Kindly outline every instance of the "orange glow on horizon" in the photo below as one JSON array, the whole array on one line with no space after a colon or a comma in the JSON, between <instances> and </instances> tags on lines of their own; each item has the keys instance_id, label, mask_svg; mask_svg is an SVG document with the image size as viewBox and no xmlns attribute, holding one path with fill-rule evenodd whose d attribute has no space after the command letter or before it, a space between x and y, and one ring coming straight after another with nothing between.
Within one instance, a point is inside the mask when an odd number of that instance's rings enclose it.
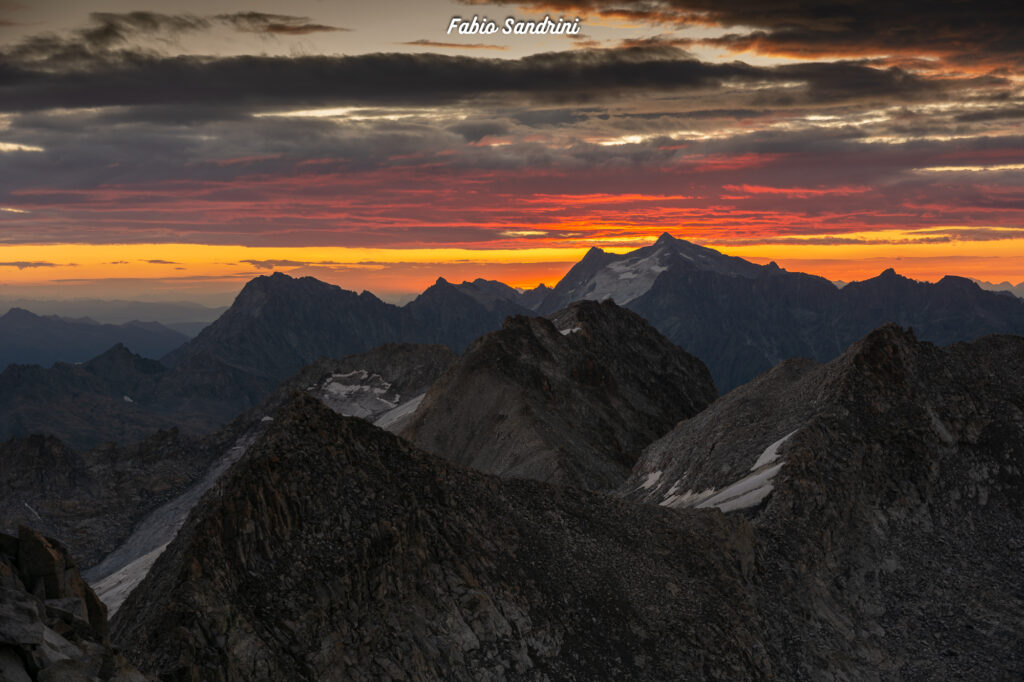
<instances>
[{"instance_id":1,"label":"orange glow on horizon","mask_svg":"<svg viewBox=\"0 0 1024 682\"><path fill-rule=\"evenodd\" d=\"M553 287L586 252L585 238L581 237L563 245L525 240L520 248L423 248L257 247L194 244L36 245L0 245L0 296L31 289L61 298L91 297L98 286L124 290L121 297L149 289L182 298L201 290L238 290L248 279L277 270L295 276L312 276L355 291L368 290L383 296L422 291L440 276L456 283L477 278L494 279L515 287L530 288L542 283ZM933 282L948 274L990 281L1018 283L1024 279L1024 238L997 239L989 241L914 241L945 232L939 230L910 232L888 231L837 236L852 243L822 243L794 238L791 243L718 244L691 234L689 238L712 248L762 264L773 260L785 269L819 275L832 280L854 281L869 278L890 267L905 276ZM618 237L611 233L593 241L609 252L623 253L650 243L659 235L630 232Z\"/></svg>"}]
</instances>

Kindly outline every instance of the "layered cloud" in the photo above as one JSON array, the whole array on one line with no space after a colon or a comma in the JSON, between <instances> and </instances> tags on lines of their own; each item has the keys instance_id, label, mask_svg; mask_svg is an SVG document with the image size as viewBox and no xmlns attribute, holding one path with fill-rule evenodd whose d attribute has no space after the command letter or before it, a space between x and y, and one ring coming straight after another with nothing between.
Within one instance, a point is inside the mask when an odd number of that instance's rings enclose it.
<instances>
[{"instance_id":1,"label":"layered cloud","mask_svg":"<svg viewBox=\"0 0 1024 682\"><path fill-rule=\"evenodd\" d=\"M818 59L826 57L866 57L904 55L914 59L940 58L963 65L1001 62L1020 66L1024 37L1019 29L1023 15L1019 3L1002 0L984 0L968 3L939 3L923 0L895 3L878 0L843 0L825 3L801 3L788 0L467 0L465 4L506 4L548 11L637 22L666 29L696 26L718 30L718 35L685 40L685 44L709 44L735 51Z\"/></svg>"},{"instance_id":2,"label":"layered cloud","mask_svg":"<svg viewBox=\"0 0 1024 682\"><path fill-rule=\"evenodd\" d=\"M1021 44L1014 5L974 3L972 16L939 6L917 15L914 8L843 2L810 12L790 2L617 2L548 0L531 7L648 26L632 39L515 58L485 57L489 44L416 40L424 50L462 49L477 54L393 53L234 56L180 53L174 36L221 30L287 38L342 30L315 18L246 12L94 14L81 30L37 35L0 50L0 243L190 243L277 246L521 248L641 245L661 231L727 247L853 247L1019 242L1024 224L1024 152ZM369 268L314 258L240 258L245 270Z\"/></svg>"}]
</instances>

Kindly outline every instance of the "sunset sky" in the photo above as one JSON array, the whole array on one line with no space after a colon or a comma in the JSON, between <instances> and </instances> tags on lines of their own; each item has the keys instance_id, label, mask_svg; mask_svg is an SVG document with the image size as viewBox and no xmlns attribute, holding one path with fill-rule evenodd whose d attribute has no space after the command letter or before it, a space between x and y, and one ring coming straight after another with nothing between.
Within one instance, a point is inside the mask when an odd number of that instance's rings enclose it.
<instances>
[{"instance_id":1,"label":"sunset sky","mask_svg":"<svg viewBox=\"0 0 1024 682\"><path fill-rule=\"evenodd\" d=\"M420 290L440 276L457 281L483 276L521 287L554 282L592 245L622 251L646 245L665 232L752 260L844 280L868 278L889 267L920 280L955 274L997 282L1024 280L1024 11L1018 1L801 3L788 0L556 0L498 3L390 0L191 1L0 0L0 296L163 298L225 303L248 278L278 270L388 297ZM536 18L581 18L578 36L447 35L451 17Z\"/></svg>"}]
</instances>

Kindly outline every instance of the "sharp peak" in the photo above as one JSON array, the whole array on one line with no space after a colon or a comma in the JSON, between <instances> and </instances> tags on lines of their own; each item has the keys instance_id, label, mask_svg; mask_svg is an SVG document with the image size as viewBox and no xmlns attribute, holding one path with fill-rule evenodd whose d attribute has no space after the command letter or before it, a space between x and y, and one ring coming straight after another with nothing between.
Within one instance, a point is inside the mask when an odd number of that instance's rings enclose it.
<instances>
[{"instance_id":1,"label":"sharp peak","mask_svg":"<svg viewBox=\"0 0 1024 682\"><path fill-rule=\"evenodd\" d=\"M663 244L679 242L685 240L680 240L674 237L668 232L663 232L657 239L654 244Z\"/></svg>"}]
</instances>

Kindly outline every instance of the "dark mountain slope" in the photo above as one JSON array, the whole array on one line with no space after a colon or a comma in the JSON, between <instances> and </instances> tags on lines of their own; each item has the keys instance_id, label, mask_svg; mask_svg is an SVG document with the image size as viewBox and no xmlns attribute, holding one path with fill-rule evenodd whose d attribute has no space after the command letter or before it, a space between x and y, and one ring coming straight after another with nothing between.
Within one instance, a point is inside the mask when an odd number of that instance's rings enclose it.
<instances>
[{"instance_id":1,"label":"dark mountain slope","mask_svg":"<svg viewBox=\"0 0 1024 682\"><path fill-rule=\"evenodd\" d=\"M228 365L275 383L296 373L305 365L320 357L339 357L367 350L386 341L399 340L401 328L398 308L383 302L367 292L357 294L309 277L294 279L279 273L258 277L246 284L230 308L189 343L165 358L166 365L177 366L201 355L209 355Z\"/></svg>"},{"instance_id":2,"label":"dark mountain slope","mask_svg":"<svg viewBox=\"0 0 1024 682\"><path fill-rule=\"evenodd\" d=\"M704 365L672 344L639 317L613 304L582 301L548 318L510 317L502 330L483 336L435 383L402 434L422 448L458 463L501 476L522 477L594 489L615 487L624 480L641 449L685 417L695 414L715 398L715 389Z\"/></svg>"},{"instance_id":3,"label":"dark mountain slope","mask_svg":"<svg viewBox=\"0 0 1024 682\"><path fill-rule=\"evenodd\" d=\"M844 341L830 323L840 292L824 278L767 268L756 278L728 276L706 271L685 269L664 272L655 281L650 290L630 303L628 307L647 319L671 340L704 360L723 391L733 388L786 359L797 357L831 358L841 352L854 338Z\"/></svg>"},{"instance_id":4,"label":"dark mountain slope","mask_svg":"<svg viewBox=\"0 0 1024 682\"><path fill-rule=\"evenodd\" d=\"M142 360L120 345L82 366L60 364L49 370L36 366L13 366L0 376L0 439L43 433L56 436L80 451L107 441L134 442L160 428L178 427L189 433L210 433L244 411L259 406L279 383L320 358L339 358L367 351L386 342L427 341L461 349L481 333L499 326L507 313L524 309L501 300L488 308L447 283L435 285L404 309L387 304L368 293L356 294L311 278L296 279L279 274L250 281L227 311L196 338L164 357L164 364Z\"/></svg>"},{"instance_id":5,"label":"dark mountain slope","mask_svg":"<svg viewBox=\"0 0 1024 682\"><path fill-rule=\"evenodd\" d=\"M529 312L523 307L506 297L517 292L500 283L479 280L475 283L451 284L440 277L435 284L427 289L418 297L403 307L402 312L408 319L407 328L411 330L406 340L424 343L444 344L458 352L463 351L469 344L480 336L501 326L506 317Z\"/></svg>"},{"instance_id":6,"label":"dark mountain slope","mask_svg":"<svg viewBox=\"0 0 1024 682\"><path fill-rule=\"evenodd\" d=\"M773 594L790 594L790 604L773 615L779 625L766 645L791 657L797 670L830 669L848 679L950 679L982 676L1008 680L1024 674L1024 598L1015 585L1024 565L1024 345L1021 337L994 336L942 349L917 340L911 333L889 325L868 335L833 362L790 361L731 393L648 448L622 491L628 498L662 506L714 508L746 515L755 526L762 586ZM821 649L807 649L806 642L820 643Z\"/></svg>"},{"instance_id":7,"label":"dark mountain slope","mask_svg":"<svg viewBox=\"0 0 1024 682\"><path fill-rule=\"evenodd\" d=\"M606 496L523 481L504 481L449 466L362 421L339 417L305 397L278 414L270 431L192 513L184 528L113 621L114 638L142 667L172 679L280 680L339 679L663 679L707 677L745 679L767 676L770 665L756 641L756 617L742 586L753 559L746 521L709 513L680 516L673 511L624 504Z\"/></svg>"},{"instance_id":8,"label":"dark mountain slope","mask_svg":"<svg viewBox=\"0 0 1024 682\"><path fill-rule=\"evenodd\" d=\"M39 433L52 435L79 449L88 449L112 440L127 442L136 441L161 428L170 427L177 421L185 427L203 425L203 420L192 421L179 414L180 420L167 415L153 414L137 401L150 392L164 369L158 362L139 357L120 345L81 365L57 363L50 370L34 365L10 365L0 375L0 438L22 437Z\"/></svg>"},{"instance_id":9,"label":"dark mountain slope","mask_svg":"<svg viewBox=\"0 0 1024 682\"><path fill-rule=\"evenodd\" d=\"M89 580L99 580L171 539L173 535L136 539L130 548L120 548L130 534L139 530L140 521L159 512L164 516L149 525L167 527L173 523L169 518L179 514L179 523L199 496L191 489L202 476L235 460L295 390L307 391L334 409L370 419L392 411L422 394L456 357L443 346L391 344L339 360L320 360L279 386L267 400L233 420L227 427L202 438L175 430L155 432L136 444L116 446L112 444L76 451L54 437L33 436L12 440L0 445L0 529L12 530L27 523L64 542L87 568ZM380 398L377 413L361 411L375 397ZM99 363L110 363L121 357L116 353ZM118 367L111 367L110 375L118 375ZM116 560L107 556L118 548ZM191 495L195 498L190 502L180 501Z\"/></svg>"},{"instance_id":10,"label":"dark mountain slope","mask_svg":"<svg viewBox=\"0 0 1024 682\"><path fill-rule=\"evenodd\" d=\"M20 525L31 525L47 535L59 538L85 567L92 566L125 539L138 519L181 492L198 478L214 458L228 446L231 434L224 433L201 439L187 436L174 430L157 432L139 443L122 446L106 445L80 454L53 437L33 436L0 443L0 530L14 530Z\"/></svg>"},{"instance_id":11,"label":"dark mountain slope","mask_svg":"<svg viewBox=\"0 0 1024 682\"><path fill-rule=\"evenodd\" d=\"M872 334L831 365L791 362L683 423L672 434L677 450L643 460L626 490L657 503L683 475L725 493L734 480L778 466L763 497L735 513L636 505L591 493L526 481L499 480L444 464L359 421L337 417L307 397L279 412L270 430L203 501L114 621L116 638L144 668L170 679L377 679L386 675L411 679L895 679L1018 678L1024 671L1024 608L1018 587L1024 537L1024 385L997 372L1024 370L1024 339L999 336L940 350L890 326Z\"/></svg>"}]
</instances>

